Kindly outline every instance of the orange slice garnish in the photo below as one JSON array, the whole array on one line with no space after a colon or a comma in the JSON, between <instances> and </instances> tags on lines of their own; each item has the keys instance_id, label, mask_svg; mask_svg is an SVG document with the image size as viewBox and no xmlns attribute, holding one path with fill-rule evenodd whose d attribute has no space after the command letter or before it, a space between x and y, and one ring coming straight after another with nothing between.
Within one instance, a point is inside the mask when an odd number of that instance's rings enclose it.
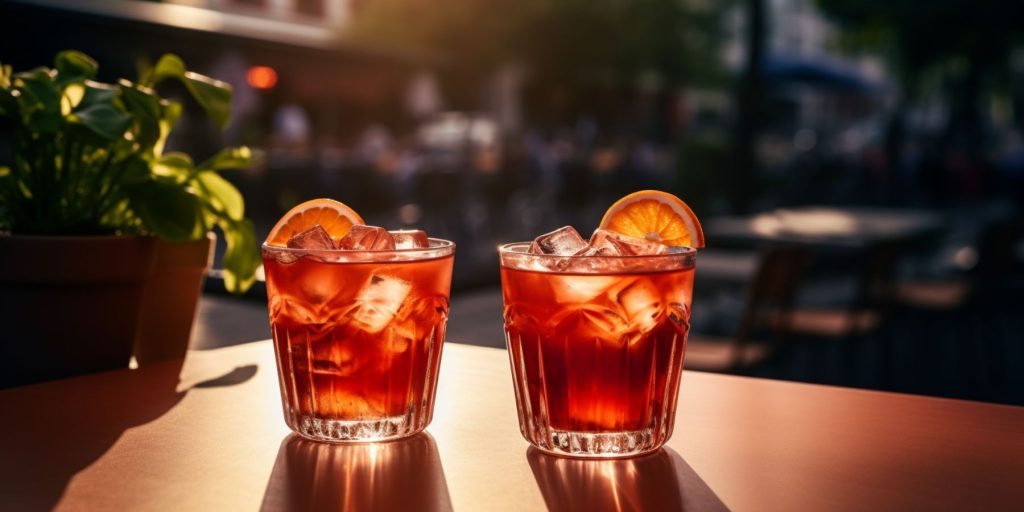
<instances>
[{"instance_id":1,"label":"orange slice garnish","mask_svg":"<svg viewBox=\"0 0 1024 512\"><path fill-rule=\"evenodd\" d=\"M606 212L599 227L625 235L656 241L668 246L704 248L704 235L700 224L695 214L684 202L674 195L665 192L653 190L644 190L627 195L613 204Z\"/></svg>"},{"instance_id":2,"label":"orange slice garnish","mask_svg":"<svg viewBox=\"0 0 1024 512\"><path fill-rule=\"evenodd\" d=\"M364 224L363 220L353 209L338 201L324 198L320 198L304 202L294 207L285 214L272 229L266 240L269 245L280 246L286 246L291 237L313 227L318 223L336 240L344 236L354 224Z\"/></svg>"}]
</instances>

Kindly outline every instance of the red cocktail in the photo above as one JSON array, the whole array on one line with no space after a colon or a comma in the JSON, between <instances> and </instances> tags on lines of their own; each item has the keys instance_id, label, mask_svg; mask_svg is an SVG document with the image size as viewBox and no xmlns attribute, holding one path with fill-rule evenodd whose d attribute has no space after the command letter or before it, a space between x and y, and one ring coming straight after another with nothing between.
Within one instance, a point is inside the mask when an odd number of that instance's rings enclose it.
<instances>
[{"instance_id":1,"label":"red cocktail","mask_svg":"<svg viewBox=\"0 0 1024 512\"><path fill-rule=\"evenodd\" d=\"M431 420L436 381L446 322L454 246L449 242L434 240L431 248L399 251L308 251L264 246L264 256L270 319L278 361L282 397L287 424L304 436L330 440L391 438L421 431Z\"/></svg>"},{"instance_id":2,"label":"red cocktail","mask_svg":"<svg viewBox=\"0 0 1024 512\"><path fill-rule=\"evenodd\" d=\"M286 424L299 434L317 440L335 441L391 439L411 435L425 429L431 418L447 317L449 292L455 246L451 242L429 238L421 231L388 231L381 228L356 224L331 225L331 232L320 224L290 235L282 248L277 226L263 249L270 322L273 334ZM303 204L292 218L314 214L324 217L323 210L340 211L339 205L321 199L311 206Z\"/></svg>"},{"instance_id":3,"label":"red cocktail","mask_svg":"<svg viewBox=\"0 0 1024 512\"><path fill-rule=\"evenodd\" d=\"M568 454L610 456L642 453L660 447L671 435L688 328L696 252L691 249L662 255L613 257L568 257L527 254L528 244L510 244L500 248L506 333L519 407L521 432L532 443L545 451Z\"/></svg>"},{"instance_id":4,"label":"red cocktail","mask_svg":"<svg viewBox=\"0 0 1024 512\"><path fill-rule=\"evenodd\" d=\"M661 447L672 434L690 317L696 249L704 245L701 227L693 212L682 200L665 192L647 190L627 195L611 206L588 241L569 225L538 237L531 242L508 244L499 248L506 334L522 433L530 443L549 453L586 457L619 457L646 453Z\"/></svg>"}]
</instances>

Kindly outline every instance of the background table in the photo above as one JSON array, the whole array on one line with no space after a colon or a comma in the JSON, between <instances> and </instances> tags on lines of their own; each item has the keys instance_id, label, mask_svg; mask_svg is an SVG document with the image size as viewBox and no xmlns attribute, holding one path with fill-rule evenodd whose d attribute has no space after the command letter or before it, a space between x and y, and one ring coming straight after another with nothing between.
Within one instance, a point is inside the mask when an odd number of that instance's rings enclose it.
<instances>
[{"instance_id":1,"label":"background table","mask_svg":"<svg viewBox=\"0 0 1024 512\"><path fill-rule=\"evenodd\" d=\"M708 237L718 244L732 244L791 243L830 247L855 248L863 247L879 241L895 241L910 242L927 239L940 233L945 226L944 217L934 211L854 207L842 208L818 206L810 206L775 210L747 217L718 217L710 219L705 227Z\"/></svg>"},{"instance_id":2,"label":"background table","mask_svg":"<svg viewBox=\"0 0 1024 512\"><path fill-rule=\"evenodd\" d=\"M675 434L665 450L646 458L610 462L577 461L546 456L528 448L519 433L507 357L502 350L446 343L434 421L425 434L400 442L354 445L315 444L290 435L282 420L272 348L268 341L189 354L183 369L172 363L0 391L0 510L179 510L381 509L402 510L599 510L619 508L773 510L1019 510L1024 498L1024 409L1020 408L690 372L684 374Z\"/></svg>"}]
</instances>

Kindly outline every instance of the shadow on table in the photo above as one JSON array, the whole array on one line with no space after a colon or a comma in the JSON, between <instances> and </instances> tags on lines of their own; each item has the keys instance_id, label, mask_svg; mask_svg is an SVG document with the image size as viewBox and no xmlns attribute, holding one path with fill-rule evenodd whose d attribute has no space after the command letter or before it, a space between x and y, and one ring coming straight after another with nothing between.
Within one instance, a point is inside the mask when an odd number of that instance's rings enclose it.
<instances>
[{"instance_id":1,"label":"shadow on table","mask_svg":"<svg viewBox=\"0 0 1024 512\"><path fill-rule=\"evenodd\" d=\"M84 377L87 381L75 386L59 381L12 389L0 394L0 408L6 411L0 430L0 458L4 462L0 477L0 502L17 503L19 511L49 510L56 506L71 481L78 472L94 463L114 444L127 429L154 421L172 409L188 391L177 391L182 362L174 361L127 372L122 371L102 373ZM11 411L29 411L28 416L12 417ZM216 382L220 377L206 382ZM234 378L233 384L241 382Z\"/></svg>"},{"instance_id":2,"label":"shadow on table","mask_svg":"<svg viewBox=\"0 0 1024 512\"><path fill-rule=\"evenodd\" d=\"M527 457L548 509L553 512L568 511L623 511L627 510L704 511L728 511L727 507L686 462L674 450L663 448L650 455L628 459L594 460L563 458L550 455L532 447L527 450Z\"/></svg>"},{"instance_id":3,"label":"shadow on table","mask_svg":"<svg viewBox=\"0 0 1024 512\"><path fill-rule=\"evenodd\" d=\"M231 371L218 377L205 380L192 386L192 388L210 388L231 386L243 383L254 377L258 370L258 365L250 364L251 365L238 366Z\"/></svg>"},{"instance_id":4,"label":"shadow on table","mask_svg":"<svg viewBox=\"0 0 1024 512\"><path fill-rule=\"evenodd\" d=\"M282 442L262 504L262 511L353 510L398 511L451 511L452 507L439 455L434 440L429 434L421 433L409 438L390 442L349 444L330 444L311 441L292 434Z\"/></svg>"}]
</instances>

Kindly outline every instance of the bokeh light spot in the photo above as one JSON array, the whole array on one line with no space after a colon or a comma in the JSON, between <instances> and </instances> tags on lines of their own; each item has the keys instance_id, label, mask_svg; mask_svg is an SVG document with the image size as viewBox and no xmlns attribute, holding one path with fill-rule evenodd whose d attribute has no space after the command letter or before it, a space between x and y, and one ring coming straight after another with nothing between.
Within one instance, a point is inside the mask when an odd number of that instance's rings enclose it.
<instances>
[{"instance_id":1,"label":"bokeh light spot","mask_svg":"<svg viewBox=\"0 0 1024 512\"><path fill-rule=\"evenodd\" d=\"M266 66L251 66L247 72L246 76L248 84L255 89L264 90L272 89L278 83L278 77L277 73L273 68Z\"/></svg>"}]
</instances>

